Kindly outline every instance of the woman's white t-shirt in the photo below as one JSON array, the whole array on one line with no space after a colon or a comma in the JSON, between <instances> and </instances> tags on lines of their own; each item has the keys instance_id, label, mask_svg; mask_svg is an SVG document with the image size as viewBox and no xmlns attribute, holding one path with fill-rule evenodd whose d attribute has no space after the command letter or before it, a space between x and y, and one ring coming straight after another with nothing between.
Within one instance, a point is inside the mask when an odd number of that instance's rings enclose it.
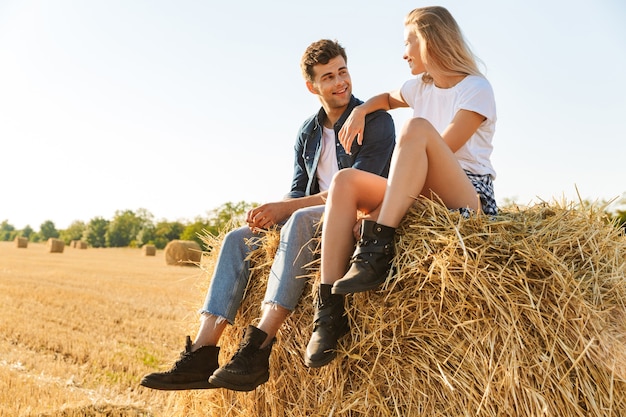
<instances>
[{"instance_id":1,"label":"woman's white t-shirt","mask_svg":"<svg viewBox=\"0 0 626 417\"><path fill-rule=\"evenodd\" d=\"M467 110L475 112L486 118L475 133L469 139L455 154L462 168L474 174L485 175L489 174L494 180L496 175L490 159L493 148L492 141L495 132L496 114L495 98L491 85L485 77L469 75L452 88L444 89L436 87L433 83L424 83L420 74L417 78L409 80L402 86L401 93L404 100L414 111L414 117L420 117L429 121L441 135L459 110Z\"/></svg>"}]
</instances>

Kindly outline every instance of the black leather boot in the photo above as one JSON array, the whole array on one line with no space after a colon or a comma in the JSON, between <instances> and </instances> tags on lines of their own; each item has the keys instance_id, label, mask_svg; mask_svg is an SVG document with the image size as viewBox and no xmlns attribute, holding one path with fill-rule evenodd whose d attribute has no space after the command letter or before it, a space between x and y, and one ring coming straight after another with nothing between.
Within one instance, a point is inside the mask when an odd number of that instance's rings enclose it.
<instances>
[{"instance_id":1,"label":"black leather boot","mask_svg":"<svg viewBox=\"0 0 626 417\"><path fill-rule=\"evenodd\" d=\"M181 353L180 358L171 369L165 372L147 374L141 381L140 384L145 387L154 389L167 390L211 389L215 387L209 383L208 379L219 366L218 363L219 347L213 346L204 346L193 352L191 350L192 341L187 335L185 350Z\"/></svg>"},{"instance_id":2,"label":"black leather boot","mask_svg":"<svg viewBox=\"0 0 626 417\"><path fill-rule=\"evenodd\" d=\"M376 289L384 282L388 275L395 252L394 242L395 228L382 225L370 220L363 220L361 230L361 237L350 262L350 267L344 277L334 283L332 290L333 294L344 294L360 292Z\"/></svg>"},{"instance_id":3,"label":"black leather boot","mask_svg":"<svg viewBox=\"0 0 626 417\"><path fill-rule=\"evenodd\" d=\"M348 320L344 313L344 297L341 295L335 295L331 293L331 284L321 284L319 288L318 297L314 318L314 327L312 335L307 347L305 357L305 364L310 367L316 368L326 365L336 357L336 350L338 339L349 331Z\"/></svg>"},{"instance_id":4,"label":"black leather boot","mask_svg":"<svg viewBox=\"0 0 626 417\"><path fill-rule=\"evenodd\" d=\"M251 325L248 325L238 349L229 362L215 371L208 381L214 386L228 389L236 391L252 391L258 386L266 382L269 378L269 358L273 344L276 340L275 338L265 347L262 350L260 347L268 336L265 332Z\"/></svg>"}]
</instances>

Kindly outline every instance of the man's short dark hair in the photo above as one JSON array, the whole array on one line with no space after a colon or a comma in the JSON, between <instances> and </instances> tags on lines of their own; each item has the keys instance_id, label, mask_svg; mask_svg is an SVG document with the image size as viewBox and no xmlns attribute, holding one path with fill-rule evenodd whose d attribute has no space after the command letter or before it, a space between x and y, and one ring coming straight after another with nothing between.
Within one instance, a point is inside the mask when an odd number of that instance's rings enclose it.
<instances>
[{"instance_id":1,"label":"man's short dark hair","mask_svg":"<svg viewBox=\"0 0 626 417\"><path fill-rule=\"evenodd\" d=\"M301 69L304 77L308 82L313 82L314 77L313 66L320 64L327 64L332 59L338 56L342 56L347 64L347 56L344 48L335 40L322 39L311 44L306 50L301 59Z\"/></svg>"}]
</instances>

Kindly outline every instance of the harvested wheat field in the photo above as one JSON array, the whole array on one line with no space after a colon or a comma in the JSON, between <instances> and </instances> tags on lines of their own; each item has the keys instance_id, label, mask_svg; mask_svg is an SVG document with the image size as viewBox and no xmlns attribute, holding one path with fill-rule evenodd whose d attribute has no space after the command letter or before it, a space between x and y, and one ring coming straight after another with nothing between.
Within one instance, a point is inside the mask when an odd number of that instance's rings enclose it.
<instances>
[{"instance_id":1,"label":"harvested wheat field","mask_svg":"<svg viewBox=\"0 0 626 417\"><path fill-rule=\"evenodd\" d=\"M0 298L2 316L0 320L0 417L164 416L185 415L176 412L177 396L146 390L138 385L142 376L177 357L184 341L182 333L191 332L190 323L195 324L196 310L204 298L206 276L200 268L183 268L165 265L162 251L151 257L143 256L140 249L72 249L59 253L49 253L44 243L29 243L28 248L16 248L14 242L0 242Z\"/></svg>"},{"instance_id":2,"label":"harvested wheat field","mask_svg":"<svg viewBox=\"0 0 626 417\"><path fill-rule=\"evenodd\" d=\"M626 278L626 240L617 228L605 223L600 212L556 205L505 211L493 221L483 216L465 219L432 203L419 201L403 222L397 233L396 272L381 291L348 296L351 334L342 339L338 358L322 369L306 369L302 356L311 332L313 292L310 285L295 314L289 319L272 351L270 381L250 393L236 393L223 390L183 393L177 400L188 416L447 416L626 416ZM265 247L254 253L255 272L244 308L221 351L222 362L230 357L244 327L258 316L269 266L278 241L276 233L267 233ZM318 265L312 265L312 277L316 277Z\"/></svg>"},{"instance_id":3,"label":"harvested wheat field","mask_svg":"<svg viewBox=\"0 0 626 417\"><path fill-rule=\"evenodd\" d=\"M465 219L434 204L419 201L398 229L396 271L380 291L347 296L352 333L342 339L338 358L322 369L306 369L302 355L310 335L314 286L309 284L297 309L280 332L270 360L270 380L249 394L220 390L176 392L153 391L137 386L142 374L169 368L182 349L185 334L196 334L197 316L219 249L220 240L206 239L215 250L202 258L202 269L165 266L161 252L155 257L142 256L139 249L68 251L61 255L46 253L43 245L32 244L25 250L8 243L0 245L0 291L4 316L0 326L0 411L6 416L239 416L243 417L330 416L626 416L626 238L601 218L601 212L558 205L543 205L522 210L508 209L492 221L482 216ZM276 231L265 235L265 245L252 254L254 269L247 296L234 326L228 328L222 339L221 364L235 351L244 328L258 317L269 266L278 243ZM318 264L312 264L310 282L317 280Z\"/></svg>"}]
</instances>

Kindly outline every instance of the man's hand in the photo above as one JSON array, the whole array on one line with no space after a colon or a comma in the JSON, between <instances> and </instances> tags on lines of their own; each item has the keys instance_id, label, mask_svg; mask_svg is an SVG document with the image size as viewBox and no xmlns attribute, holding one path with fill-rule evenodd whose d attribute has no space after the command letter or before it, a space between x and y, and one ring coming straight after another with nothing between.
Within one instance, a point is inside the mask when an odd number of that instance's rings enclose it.
<instances>
[{"instance_id":1,"label":"man's hand","mask_svg":"<svg viewBox=\"0 0 626 417\"><path fill-rule=\"evenodd\" d=\"M260 229L268 229L282 221L292 214L290 204L286 201L267 203L250 210L247 214L246 221L251 230Z\"/></svg>"}]
</instances>

